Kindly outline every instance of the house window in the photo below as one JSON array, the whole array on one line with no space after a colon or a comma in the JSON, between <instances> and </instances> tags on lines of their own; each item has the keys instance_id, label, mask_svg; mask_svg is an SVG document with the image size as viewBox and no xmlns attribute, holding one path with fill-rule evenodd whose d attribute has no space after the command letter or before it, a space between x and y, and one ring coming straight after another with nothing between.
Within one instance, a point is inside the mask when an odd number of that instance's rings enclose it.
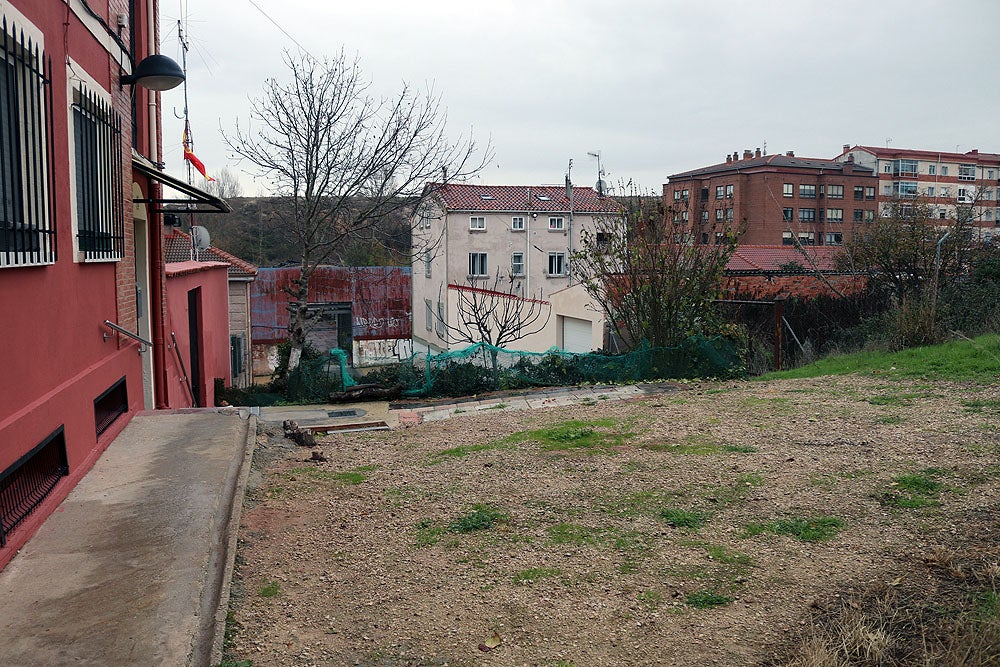
<instances>
[{"instance_id":1,"label":"house window","mask_svg":"<svg viewBox=\"0 0 1000 667\"><path fill-rule=\"evenodd\" d=\"M808 208L800 208L798 218L800 222L814 222L816 218L816 209Z\"/></svg>"},{"instance_id":2,"label":"house window","mask_svg":"<svg viewBox=\"0 0 1000 667\"><path fill-rule=\"evenodd\" d=\"M716 209L715 210L715 217L716 221L720 222L723 221L724 217L724 210L719 208L718 208Z\"/></svg>"},{"instance_id":3,"label":"house window","mask_svg":"<svg viewBox=\"0 0 1000 667\"><path fill-rule=\"evenodd\" d=\"M854 200L864 200L864 186L854 186Z\"/></svg>"},{"instance_id":4,"label":"house window","mask_svg":"<svg viewBox=\"0 0 1000 667\"><path fill-rule=\"evenodd\" d=\"M52 159L49 138L51 114L51 60L44 55L37 45L27 45L13 36L20 31L4 19L0 36L0 181L0 267L52 264L56 260L53 216L54 208L49 200L53 184L50 170Z\"/></svg>"},{"instance_id":5,"label":"house window","mask_svg":"<svg viewBox=\"0 0 1000 667\"><path fill-rule=\"evenodd\" d=\"M987 178L993 180L991 179L994 179L995 170L991 169L987 171Z\"/></svg>"},{"instance_id":6,"label":"house window","mask_svg":"<svg viewBox=\"0 0 1000 667\"><path fill-rule=\"evenodd\" d=\"M548 227L550 231L560 231L564 230L565 226L564 219L563 217L549 217Z\"/></svg>"},{"instance_id":7,"label":"house window","mask_svg":"<svg viewBox=\"0 0 1000 667\"><path fill-rule=\"evenodd\" d=\"M686 223L689 219L689 212L685 210L686 211L682 211L681 216L681 220Z\"/></svg>"},{"instance_id":8,"label":"house window","mask_svg":"<svg viewBox=\"0 0 1000 667\"><path fill-rule=\"evenodd\" d=\"M886 185L883 185L883 195L887 196L891 196L892 194L892 186L888 184L884 184Z\"/></svg>"},{"instance_id":9,"label":"house window","mask_svg":"<svg viewBox=\"0 0 1000 667\"><path fill-rule=\"evenodd\" d=\"M488 266L487 253L483 252L473 252L469 254L469 276L483 277L488 275Z\"/></svg>"},{"instance_id":10,"label":"house window","mask_svg":"<svg viewBox=\"0 0 1000 667\"><path fill-rule=\"evenodd\" d=\"M935 195L935 189L932 185L926 188L926 193L928 197L934 197Z\"/></svg>"},{"instance_id":11,"label":"house window","mask_svg":"<svg viewBox=\"0 0 1000 667\"><path fill-rule=\"evenodd\" d=\"M825 241L826 245L843 245L843 234L840 232L829 232L825 234Z\"/></svg>"},{"instance_id":12,"label":"house window","mask_svg":"<svg viewBox=\"0 0 1000 667\"><path fill-rule=\"evenodd\" d=\"M124 238L121 133L121 121L109 105L81 88L74 93L73 122L75 161L76 211L78 249L86 260L120 260L123 255Z\"/></svg>"},{"instance_id":13,"label":"house window","mask_svg":"<svg viewBox=\"0 0 1000 667\"><path fill-rule=\"evenodd\" d=\"M566 253L550 252L548 256L548 276L561 276L566 274Z\"/></svg>"},{"instance_id":14,"label":"house window","mask_svg":"<svg viewBox=\"0 0 1000 667\"><path fill-rule=\"evenodd\" d=\"M486 227L485 217L481 216L470 216L470 223L469 227L470 231L485 231Z\"/></svg>"},{"instance_id":15,"label":"house window","mask_svg":"<svg viewBox=\"0 0 1000 667\"><path fill-rule=\"evenodd\" d=\"M511 227L512 231L525 231L525 218L521 216L516 216L511 218Z\"/></svg>"},{"instance_id":16,"label":"house window","mask_svg":"<svg viewBox=\"0 0 1000 667\"><path fill-rule=\"evenodd\" d=\"M793 220L794 208L783 208L783 221L789 222Z\"/></svg>"},{"instance_id":17,"label":"house window","mask_svg":"<svg viewBox=\"0 0 1000 667\"><path fill-rule=\"evenodd\" d=\"M700 198L702 202L707 202L709 198L709 191L707 187L705 188L701 188L700 193Z\"/></svg>"},{"instance_id":18,"label":"house window","mask_svg":"<svg viewBox=\"0 0 1000 667\"><path fill-rule=\"evenodd\" d=\"M933 164L928 166L928 174L931 175L936 175L936 165L933 165Z\"/></svg>"},{"instance_id":19,"label":"house window","mask_svg":"<svg viewBox=\"0 0 1000 667\"><path fill-rule=\"evenodd\" d=\"M815 245L815 232L800 232L798 235L798 241L800 245L806 246L810 246Z\"/></svg>"},{"instance_id":20,"label":"house window","mask_svg":"<svg viewBox=\"0 0 1000 667\"><path fill-rule=\"evenodd\" d=\"M512 276L520 276L524 275L524 252L516 252L511 254L511 272Z\"/></svg>"},{"instance_id":21,"label":"house window","mask_svg":"<svg viewBox=\"0 0 1000 667\"><path fill-rule=\"evenodd\" d=\"M701 222L706 223L709 221L709 214L708 210L702 210L700 214L700 218Z\"/></svg>"},{"instance_id":22,"label":"house window","mask_svg":"<svg viewBox=\"0 0 1000 667\"><path fill-rule=\"evenodd\" d=\"M728 208L726 209L725 210L725 220L730 223L733 219L734 208Z\"/></svg>"},{"instance_id":23,"label":"house window","mask_svg":"<svg viewBox=\"0 0 1000 667\"><path fill-rule=\"evenodd\" d=\"M427 331L432 331L434 317L433 313L433 309L431 300L425 298L425 327Z\"/></svg>"},{"instance_id":24,"label":"house window","mask_svg":"<svg viewBox=\"0 0 1000 667\"><path fill-rule=\"evenodd\" d=\"M976 168L975 165L964 164L960 164L958 172L958 180L963 181L971 181L975 180L975 172Z\"/></svg>"},{"instance_id":25,"label":"house window","mask_svg":"<svg viewBox=\"0 0 1000 667\"><path fill-rule=\"evenodd\" d=\"M725 194L726 198L733 198L734 194L734 186L731 184L727 184L725 187Z\"/></svg>"},{"instance_id":26,"label":"house window","mask_svg":"<svg viewBox=\"0 0 1000 667\"><path fill-rule=\"evenodd\" d=\"M826 210L826 219L828 222L839 223L843 222L843 209L837 208L830 208Z\"/></svg>"},{"instance_id":27,"label":"house window","mask_svg":"<svg viewBox=\"0 0 1000 667\"><path fill-rule=\"evenodd\" d=\"M892 192L893 196L900 198L915 198L917 195L917 182L911 182L903 181L893 183L893 188Z\"/></svg>"},{"instance_id":28,"label":"house window","mask_svg":"<svg viewBox=\"0 0 1000 667\"><path fill-rule=\"evenodd\" d=\"M431 278L432 274L432 251L428 250L424 252L424 261L425 277Z\"/></svg>"},{"instance_id":29,"label":"house window","mask_svg":"<svg viewBox=\"0 0 1000 667\"><path fill-rule=\"evenodd\" d=\"M783 197L794 197L794 185L790 183L783 183Z\"/></svg>"},{"instance_id":30,"label":"house window","mask_svg":"<svg viewBox=\"0 0 1000 667\"><path fill-rule=\"evenodd\" d=\"M681 191L681 198L683 201L687 201L689 197L689 189L685 189Z\"/></svg>"},{"instance_id":31,"label":"house window","mask_svg":"<svg viewBox=\"0 0 1000 667\"><path fill-rule=\"evenodd\" d=\"M972 190L963 187L959 187L957 193L959 203L971 203L973 199L972 194Z\"/></svg>"},{"instance_id":32,"label":"house window","mask_svg":"<svg viewBox=\"0 0 1000 667\"><path fill-rule=\"evenodd\" d=\"M709 235L706 231L701 234L701 243L704 244L708 244L709 242Z\"/></svg>"},{"instance_id":33,"label":"house window","mask_svg":"<svg viewBox=\"0 0 1000 667\"><path fill-rule=\"evenodd\" d=\"M863 188L865 191L865 200L871 201L875 201L875 187L873 186Z\"/></svg>"},{"instance_id":34,"label":"house window","mask_svg":"<svg viewBox=\"0 0 1000 667\"><path fill-rule=\"evenodd\" d=\"M843 199L844 195L844 185L828 185L826 189L826 194L828 198L833 199Z\"/></svg>"},{"instance_id":35,"label":"house window","mask_svg":"<svg viewBox=\"0 0 1000 667\"><path fill-rule=\"evenodd\" d=\"M947 176L948 174L948 166L946 165L942 165L941 168L941 175L943 176Z\"/></svg>"},{"instance_id":36,"label":"house window","mask_svg":"<svg viewBox=\"0 0 1000 667\"><path fill-rule=\"evenodd\" d=\"M716 186L716 199L720 199L724 198L725 194L725 186L719 185L720 186Z\"/></svg>"},{"instance_id":37,"label":"house window","mask_svg":"<svg viewBox=\"0 0 1000 667\"><path fill-rule=\"evenodd\" d=\"M717 245L721 245L723 241L724 237L724 233L722 232L715 232L714 237L714 244Z\"/></svg>"},{"instance_id":38,"label":"house window","mask_svg":"<svg viewBox=\"0 0 1000 667\"><path fill-rule=\"evenodd\" d=\"M891 163L887 163L884 167L884 173L891 173L892 171L892 165Z\"/></svg>"},{"instance_id":39,"label":"house window","mask_svg":"<svg viewBox=\"0 0 1000 667\"><path fill-rule=\"evenodd\" d=\"M800 184L799 187L799 198L816 198L816 185Z\"/></svg>"},{"instance_id":40,"label":"house window","mask_svg":"<svg viewBox=\"0 0 1000 667\"><path fill-rule=\"evenodd\" d=\"M437 316L435 319L435 331L439 336L443 337L446 332L444 308L444 304L439 300L437 303Z\"/></svg>"},{"instance_id":41,"label":"house window","mask_svg":"<svg viewBox=\"0 0 1000 667\"><path fill-rule=\"evenodd\" d=\"M678 189L673 192L674 197L674 201L679 201L681 197L681 193Z\"/></svg>"},{"instance_id":42,"label":"house window","mask_svg":"<svg viewBox=\"0 0 1000 667\"><path fill-rule=\"evenodd\" d=\"M875 217L875 210L866 210L864 213L864 221L869 223L874 221Z\"/></svg>"},{"instance_id":43,"label":"house window","mask_svg":"<svg viewBox=\"0 0 1000 667\"><path fill-rule=\"evenodd\" d=\"M789 246L794 245L793 234L789 231L783 231L782 234L782 245L786 245Z\"/></svg>"},{"instance_id":44,"label":"house window","mask_svg":"<svg viewBox=\"0 0 1000 667\"><path fill-rule=\"evenodd\" d=\"M893 176L916 176L918 173L918 164L916 160L904 159L901 159L893 161Z\"/></svg>"},{"instance_id":45,"label":"house window","mask_svg":"<svg viewBox=\"0 0 1000 667\"><path fill-rule=\"evenodd\" d=\"M862 222L864 218L864 210L860 209L854 209L853 214L853 218L854 222Z\"/></svg>"}]
</instances>

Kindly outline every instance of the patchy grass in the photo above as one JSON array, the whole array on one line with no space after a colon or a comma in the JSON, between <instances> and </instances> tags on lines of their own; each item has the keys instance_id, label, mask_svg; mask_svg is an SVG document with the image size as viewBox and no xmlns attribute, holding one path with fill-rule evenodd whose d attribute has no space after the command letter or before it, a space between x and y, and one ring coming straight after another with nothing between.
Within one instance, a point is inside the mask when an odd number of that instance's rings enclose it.
<instances>
[{"instance_id":1,"label":"patchy grass","mask_svg":"<svg viewBox=\"0 0 1000 667\"><path fill-rule=\"evenodd\" d=\"M728 596L720 594L712 590L701 590L687 595L685 599L686 604L697 609L707 609L727 605L732 602L732 598Z\"/></svg>"},{"instance_id":2,"label":"patchy grass","mask_svg":"<svg viewBox=\"0 0 1000 667\"><path fill-rule=\"evenodd\" d=\"M323 470L314 466L305 466L289 469L287 473L289 480L294 481L301 478L325 481L334 481L349 485L355 485L360 484L366 480L367 476L362 468L357 468L353 470L340 472L336 471Z\"/></svg>"},{"instance_id":3,"label":"patchy grass","mask_svg":"<svg viewBox=\"0 0 1000 667\"><path fill-rule=\"evenodd\" d=\"M475 453L493 450L510 448L511 444L500 442L478 444L462 445L438 451L429 456L428 464L433 465L451 459L456 459L465 457Z\"/></svg>"},{"instance_id":4,"label":"patchy grass","mask_svg":"<svg viewBox=\"0 0 1000 667\"><path fill-rule=\"evenodd\" d=\"M560 523L549 527L546 531L550 543L556 545L589 546L612 549L625 552L642 552L648 550L652 544L649 536L639 532L614 528L594 528L572 523Z\"/></svg>"},{"instance_id":5,"label":"patchy grass","mask_svg":"<svg viewBox=\"0 0 1000 667\"><path fill-rule=\"evenodd\" d=\"M272 598L277 596L280 592L280 584L274 581L270 581L263 586L258 592L259 596L265 598Z\"/></svg>"},{"instance_id":6,"label":"patchy grass","mask_svg":"<svg viewBox=\"0 0 1000 667\"><path fill-rule=\"evenodd\" d=\"M802 541L810 542L823 541L833 538L846 524L841 518L829 516L814 516L816 517L802 518L778 519L764 523L751 523L746 525L746 533L750 536L755 536L766 532L778 535L790 536Z\"/></svg>"},{"instance_id":7,"label":"patchy grass","mask_svg":"<svg viewBox=\"0 0 1000 667\"><path fill-rule=\"evenodd\" d=\"M606 450L621 445L635 434L628 430L621 430L627 425L619 419L596 419L591 421L570 420L545 428L517 432L499 441L499 445L508 445L521 442L533 442L546 451L589 450Z\"/></svg>"},{"instance_id":8,"label":"patchy grass","mask_svg":"<svg viewBox=\"0 0 1000 667\"><path fill-rule=\"evenodd\" d=\"M1000 400L993 400L989 399L985 400L977 399L965 400L961 401L964 411L969 413L976 414L991 413L1000 414Z\"/></svg>"},{"instance_id":9,"label":"patchy grass","mask_svg":"<svg viewBox=\"0 0 1000 667\"><path fill-rule=\"evenodd\" d=\"M456 533L467 533L489 529L493 527L499 522L506 522L510 517L502 510L494 506L483 504L476 504L470 513L455 520L448 527L448 531Z\"/></svg>"},{"instance_id":10,"label":"patchy grass","mask_svg":"<svg viewBox=\"0 0 1000 667\"><path fill-rule=\"evenodd\" d=\"M754 447L746 445L721 443L710 435L696 432L685 437L684 442L678 443L643 443L639 447L649 450L684 455L713 455L727 453L752 453L758 451Z\"/></svg>"},{"instance_id":11,"label":"patchy grass","mask_svg":"<svg viewBox=\"0 0 1000 667\"><path fill-rule=\"evenodd\" d=\"M663 508L659 514L659 518L672 527L698 529L703 525L707 517L704 513L682 509L668 508Z\"/></svg>"},{"instance_id":12,"label":"patchy grass","mask_svg":"<svg viewBox=\"0 0 1000 667\"><path fill-rule=\"evenodd\" d=\"M937 469L928 469L921 472L898 476L892 480L889 488L876 496L880 503L887 506L905 509L914 509L939 505L939 496L946 488L944 484L937 479L943 472Z\"/></svg>"}]
</instances>

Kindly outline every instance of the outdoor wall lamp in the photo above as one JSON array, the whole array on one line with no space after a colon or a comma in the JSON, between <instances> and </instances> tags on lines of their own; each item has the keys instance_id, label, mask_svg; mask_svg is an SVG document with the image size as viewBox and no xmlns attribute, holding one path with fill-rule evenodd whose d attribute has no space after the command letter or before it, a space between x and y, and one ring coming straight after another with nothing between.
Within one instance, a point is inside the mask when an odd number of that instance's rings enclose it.
<instances>
[{"instance_id":1,"label":"outdoor wall lamp","mask_svg":"<svg viewBox=\"0 0 1000 667\"><path fill-rule=\"evenodd\" d=\"M139 85L153 91L165 91L176 87L184 81L185 75L180 66L173 59L161 54L153 54L143 59L137 66L133 74L120 76L120 85Z\"/></svg>"}]
</instances>

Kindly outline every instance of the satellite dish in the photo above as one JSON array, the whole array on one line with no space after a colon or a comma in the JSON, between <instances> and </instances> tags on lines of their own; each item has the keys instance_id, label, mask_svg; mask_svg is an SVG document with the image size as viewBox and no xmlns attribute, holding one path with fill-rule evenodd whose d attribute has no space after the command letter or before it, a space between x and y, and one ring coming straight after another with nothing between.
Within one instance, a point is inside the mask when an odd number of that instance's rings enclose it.
<instances>
[{"instance_id":1,"label":"satellite dish","mask_svg":"<svg viewBox=\"0 0 1000 667\"><path fill-rule=\"evenodd\" d=\"M607 191L607 185L603 179L599 179L596 184L595 188L600 196L604 196Z\"/></svg>"},{"instance_id":2,"label":"satellite dish","mask_svg":"<svg viewBox=\"0 0 1000 667\"><path fill-rule=\"evenodd\" d=\"M200 250L205 250L210 246L211 240L208 230L205 227L196 225L191 227L191 234L193 243L196 248Z\"/></svg>"}]
</instances>

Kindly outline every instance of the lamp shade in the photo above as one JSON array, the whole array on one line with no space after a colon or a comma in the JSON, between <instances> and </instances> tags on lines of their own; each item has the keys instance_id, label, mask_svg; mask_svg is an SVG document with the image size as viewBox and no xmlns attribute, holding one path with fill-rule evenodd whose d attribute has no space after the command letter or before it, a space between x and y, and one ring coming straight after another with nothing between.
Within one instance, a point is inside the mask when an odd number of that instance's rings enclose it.
<instances>
[{"instance_id":1,"label":"lamp shade","mask_svg":"<svg viewBox=\"0 0 1000 667\"><path fill-rule=\"evenodd\" d=\"M174 60L162 54L153 54L143 59L137 66L133 75L129 76L123 76L121 80L123 84L137 84L154 91L162 91L174 88L182 83L185 78L184 72Z\"/></svg>"}]
</instances>

